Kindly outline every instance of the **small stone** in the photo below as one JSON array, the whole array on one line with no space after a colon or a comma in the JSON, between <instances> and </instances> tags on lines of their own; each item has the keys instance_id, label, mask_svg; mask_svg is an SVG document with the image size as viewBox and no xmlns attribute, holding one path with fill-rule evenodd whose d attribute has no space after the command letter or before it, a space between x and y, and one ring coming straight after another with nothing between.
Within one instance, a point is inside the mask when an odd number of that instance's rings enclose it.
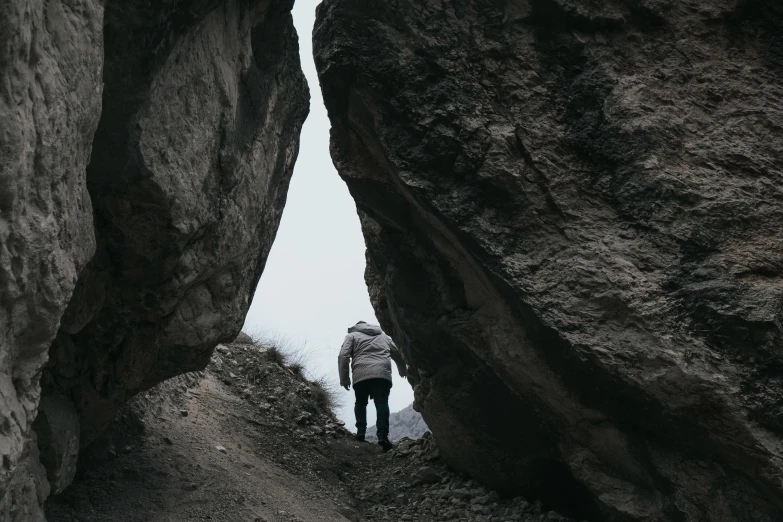
<instances>
[{"instance_id":1,"label":"small stone","mask_svg":"<svg viewBox=\"0 0 783 522\"><path fill-rule=\"evenodd\" d=\"M223 453L227 453L227 449L224 446L218 445L214 447L216 448L215 449Z\"/></svg>"},{"instance_id":2,"label":"small stone","mask_svg":"<svg viewBox=\"0 0 783 522\"><path fill-rule=\"evenodd\" d=\"M472 504L486 505L489 501L488 495L482 495L484 496L480 496L472 498L470 502Z\"/></svg>"},{"instance_id":3,"label":"small stone","mask_svg":"<svg viewBox=\"0 0 783 522\"><path fill-rule=\"evenodd\" d=\"M179 411L182 417L187 417L189 413L187 409L180 409Z\"/></svg>"},{"instance_id":4,"label":"small stone","mask_svg":"<svg viewBox=\"0 0 783 522\"><path fill-rule=\"evenodd\" d=\"M467 499L471 498L473 496L471 492L467 489L465 488L461 488L453 490L453 495L459 497L457 498Z\"/></svg>"}]
</instances>

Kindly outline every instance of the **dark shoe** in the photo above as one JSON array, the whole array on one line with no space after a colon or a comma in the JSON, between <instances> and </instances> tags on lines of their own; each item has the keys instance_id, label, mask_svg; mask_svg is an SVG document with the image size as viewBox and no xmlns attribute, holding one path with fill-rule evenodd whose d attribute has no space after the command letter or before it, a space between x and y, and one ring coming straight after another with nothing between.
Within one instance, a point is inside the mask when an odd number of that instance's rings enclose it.
<instances>
[{"instance_id":1,"label":"dark shoe","mask_svg":"<svg viewBox=\"0 0 783 522\"><path fill-rule=\"evenodd\" d=\"M365 432L357 432L356 436L355 434L355 439L360 442L364 442L365 440Z\"/></svg>"},{"instance_id":2,"label":"dark shoe","mask_svg":"<svg viewBox=\"0 0 783 522\"><path fill-rule=\"evenodd\" d=\"M378 444L382 449L385 453L393 448L393 446L391 443L387 438L383 438L378 440Z\"/></svg>"}]
</instances>

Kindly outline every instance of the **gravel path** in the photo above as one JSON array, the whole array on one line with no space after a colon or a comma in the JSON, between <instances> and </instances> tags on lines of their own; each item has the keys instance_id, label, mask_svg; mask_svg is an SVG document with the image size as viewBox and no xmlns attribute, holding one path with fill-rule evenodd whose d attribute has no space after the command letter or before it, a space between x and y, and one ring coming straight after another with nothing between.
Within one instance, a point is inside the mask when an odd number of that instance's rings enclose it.
<instances>
[{"instance_id":1,"label":"gravel path","mask_svg":"<svg viewBox=\"0 0 783 522\"><path fill-rule=\"evenodd\" d=\"M47 517L50 522L82 521L153 522L218 521L293 521L312 522L349 520L337 511L347 500L322 481L303 480L274 461L275 454L259 451L259 432L255 431L254 418L242 400L208 371L204 378L184 395L184 402L173 407L164 407L145 424L145 434L136 442L120 449L118 455L81 472L75 485L47 505Z\"/></svg>"}]
</instances>

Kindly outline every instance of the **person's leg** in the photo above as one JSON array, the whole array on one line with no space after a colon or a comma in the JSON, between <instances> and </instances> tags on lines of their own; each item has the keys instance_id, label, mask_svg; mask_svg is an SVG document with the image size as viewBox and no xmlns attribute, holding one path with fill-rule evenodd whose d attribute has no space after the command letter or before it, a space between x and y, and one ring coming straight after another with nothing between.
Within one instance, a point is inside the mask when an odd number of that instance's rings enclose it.
<instances>
[{"instance_id":1,"label":"person's leg","mask_svg":"<svg viewBox=\"0 0 783 522\"><path fill-rule=\"evenodd\" d=\"M388 440L389 430L389 423L390 411L388 401L391 387L391 383L383 379L378 379L373 385L373 399L375 404L377 415L377 419L376 424L379 443L385 450L390 449L391 446Z\"/></svg>"},{"instance_id":2,"label":"person's leg","mask_svg":"<svg viewBox=\"0 0 783 522\"><path fill-rule=\"evenodd\" d=\"M367 421L366 410L370 393L370 388L367 381L363 381L358 383L354 383L354 389L356 401L354 410L356 419L357 435L357 440L363 440L367 425Z\"/></svg>"}]
</instances>

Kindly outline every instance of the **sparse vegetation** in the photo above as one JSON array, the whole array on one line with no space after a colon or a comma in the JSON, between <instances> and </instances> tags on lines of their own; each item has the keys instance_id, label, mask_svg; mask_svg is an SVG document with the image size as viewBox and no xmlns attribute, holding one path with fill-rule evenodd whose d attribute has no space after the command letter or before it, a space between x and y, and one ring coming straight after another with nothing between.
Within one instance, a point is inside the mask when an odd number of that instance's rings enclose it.
<instances>
[{"instance_id":1,"label":"sparse vegetation","mask_svg":"<svg viewBox=\"0 0 783 522\"><path fill-rule=\"evenodd\" d=\"M307 342L296 345L289 339L280 335L262 334L257 332L249 335L254 345L262 351L268 360L291 371L295 377L303 381L309 386L312 402L312 409L322 413L330 413L341 406L338 391L339 387L336 382L325 376L313 372L310 367L310 353L307 349ZM257 370L250 372L247 376L248 381L254 384L258 384L263 376L261 372Z\"/></svg>"},{"instance_id":2,"label":"sparse vegetation","mask_svg":"<svg viewBox=\"0 0 783 522\"><path fill-rule=\"evenodd\" d=\"M338 388L336 384L330 381L326 377L322 376L309 381L312 393L313 401L320 411L331 411L341 406L341 403L337 392Z\"/></svg>"},{"instance_id":3,"label":"sparse vegetation","mask_svg":"<svg viewBox=\"0 0 783 522\"><path fill-rule=\"evenodd\" d=\"M251 369L245 374L245 378L246 382L250 385L259 385L263 380L265 373L261 369L256 367Z\"/></svg>"},{"instance_id":4,"label":"sparse vegetation","mask_svg":"<svg viewBox=\"0 0 783 522\"><path fill-rule=\"evenodd\" d=\"M305 368L304 365L298 362L294 362L287 365L288 369L292 371L297 377L304 377Z\"/></svg>"},{"instance_id":5,"label":"sparse vegetation","mask_svg":"<svg viewBox=\"0 0 783 522\"><path fill-rule=\"evenodd\" d=\"M309 358L306 347L307 345L306 341L299 346L295 346L288 338L280 335L268 335L257 333L250 335L253 340L254 345L263 350L269 360L287 368L292 371L295 375L304 377Z\"/></svg>"},{"instance_id":6,"label":"sparse vegetation","mask_svg":"<svg viewBox=\"0 0 783 522\"><path fill-rule=\"evenodd\" d=\"M272 344L273 345L264 346L267 359L281 366L285 366L286 360L285 354L278 345Z\"/></svg>"}]
</instances>

